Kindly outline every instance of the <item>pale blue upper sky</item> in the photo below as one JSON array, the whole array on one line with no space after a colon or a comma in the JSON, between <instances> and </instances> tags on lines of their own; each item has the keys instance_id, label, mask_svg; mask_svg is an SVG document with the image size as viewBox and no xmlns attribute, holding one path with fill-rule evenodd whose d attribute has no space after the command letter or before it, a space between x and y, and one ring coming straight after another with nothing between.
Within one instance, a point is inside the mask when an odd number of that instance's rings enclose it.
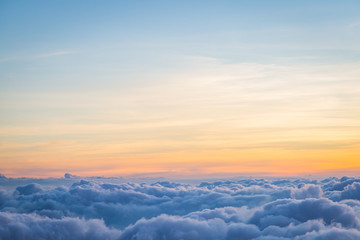
<instances>
[{"instance_id":1,"label":"pale blue upper sky","mask_svg":"<svg viewBox=\"0 0 360 240\"><path fill-rule=\"evenodd\" d=\"M184 56L197 56L219 58L226 62L284 63L293 62L346 62L359 60L360 51L359 47L360 31L359 1L256 1L64 1L0 1L0 73L2 90L21 90L22 88L39 90L72 89L88 87L99 87L99 82L88 80L89 76L118 74L121 68L121 75L150 71L152 69L162 69L180 64L178 58ZM62 78L61 83L48 80L49 76ZM90 82L84 86L84 79Z\"/></svg>"}]
</instances>

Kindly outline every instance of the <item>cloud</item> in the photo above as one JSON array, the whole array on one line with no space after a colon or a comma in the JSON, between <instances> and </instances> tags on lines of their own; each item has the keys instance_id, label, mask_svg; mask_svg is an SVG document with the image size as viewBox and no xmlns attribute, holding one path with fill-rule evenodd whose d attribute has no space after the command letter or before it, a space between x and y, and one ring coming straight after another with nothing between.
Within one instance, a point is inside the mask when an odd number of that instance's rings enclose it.
<instances>
[{"instance_id":1,"label":"cloud","mask_svg":"<svg viewBox=\"0 0 360 240\"><path fill-rule=\"evenodd\" d=\"M330 178L320 181L304 179L247 179L203 182L197 185L166 181L147 183L126 182L122 179L96 177L82 178L69 175L69 178L49 179L41 181L34 179L17 179L7 178L1 185L7 189L0 190L0 239L24 239L25 234L30 239L112 239L253 239L335 239L342 234L347 239L357 239L360 228L360 207L359 194L360 184L358 178ZM32 181L37 182L24 185L19 184Z\"/></svg>"},{"instance_id":2,"label":"cloud","mask_svg":"<svg viewBox=\"0 0 360 240\"><path fill-rule=\"evenodd\" d=\"M120 240L131 239L192 239L202 239L206 240L217 239L221 239L225 234L225 223L218 219L214 219L207 221L199 221L187 218L178 217L174 216L160 215L161 216L148 220L139 220L136 224L125 229L120 239Z\"/></svg>"},{"instance_id":3,"label":"cloud","mask_svg":"<svg viewBox=\"0 0 360 240\"><path fill-rule=\"evenodd\" d=\"M41 185L34 183L36 184L31 184L24 186L20 186L16 188L16 192L14 193L17 193L21 195L29 195L43 191L42 187L41 186Z\"/></svg>"},{"instance_id":4,"label":"cloud","mask_svg":"<svg viewBox=\"0 0 360 240\"><path fill-rule=\"evenodd\" d=\"M58 56L71 54L74 52L70 51L57 51L55 52L51 52L36 56L38 57L36 58L45 58L49 57Z\"/></svg>"},{"instance_id":5,"label":"cloud","mask_svg":"<svg viewBox=\"0 0 360 240\"><path fill-rule=\"evenodd\" d=\"M358 182L353 182L351 185L347 185L341 193L341 199L355 199L360 200L360 183Z\"/></svg>"},{"instance_id":6,"label":"cloud","mask_svg":"<svg viewBox=\"0 0 360 240\"><path fill-rule=\"evenodd\" d=\"M334 228L330 229L324 230L317 232L311 232L299 238L301 240L321 240L338 239L342 239L355 240L360 239L360 231L353 229L345 229Z\"/></svg>"},{"instance_id":7,"label":"cloud","mask_svg":"<svg viewBox=\"0 0 360 240\"><path fill-rule=\"evenodd\" d=\"M340 179L340 182L335 182L332 187L331 190L344 190L345 187L355 182L360 182L360 179L358 178L352 178L344 177Z\"/></svg>"},{"instance_id":8,"label":"cloud","mask_svg":"<svg viewBox=\"0 0 360 240\"><path fill-rule=\"evenodd\" d=\"M115 229L109 229L101 220L93 219L88 221L77 218L71 218L53 219L32 214L19 214L0 212L0 238L3 240L9 240L24 239L28 240L47 239L58 239L79 240L84 239L88 240L93 239L115 239L120 235L120 231Z\"/></svg>"},{"instance_id":9,"label":"cloud","mask_svg":"<svg viewBox=\"0 0 360 240\"><path fill-rule=\"evenodd\" d=\"M306 184L299 187L291 190L291 196L294 198L298 199L313 198L319 198L323 196L323 192L320 186L319 186L312 184Z\"/></svg>"},{"instance_id":10,"label":"cloud","mask_svg":"<svg viewBox=\"0 0 360 240\"><path fill-rule=\"evenodd\" d=\"M265 228L272 225L281 226L286 226L292 223L296 224L316 219L324 221L325 224L330 224L337 223L344 227L351 228L360 228L360 222L354 210L350 207L346 205L337 203L327 199L321 199L307 199L303 200L283 199L275 201L265 205L263 209L256 212L250 220L249 222L258 226L261 228Z\"/></svg>"},{"instance_id":11,"label":"cloud","mask_svg":"<svg viewBox=\"0 0 360 240\"><path fill-rule=\"evenodd\" d=\"M78 176L68 173L65 173L64 176L64 178L70 179L71 178L78 178Z\"/></svg>"}]
</instances>

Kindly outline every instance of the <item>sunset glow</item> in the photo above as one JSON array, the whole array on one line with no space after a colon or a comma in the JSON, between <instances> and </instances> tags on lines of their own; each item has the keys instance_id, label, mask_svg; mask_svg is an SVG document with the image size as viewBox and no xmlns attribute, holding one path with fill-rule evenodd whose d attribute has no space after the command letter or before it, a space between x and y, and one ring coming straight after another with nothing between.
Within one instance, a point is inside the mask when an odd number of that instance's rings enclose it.
<instances>
[{"instance_id":1,"label":"sunset glow","mask_svg":"<svg viewBox=\"0 0 360 240\"><path fill-rule=\"evenodd\" d=\"M13 177L58 177L68 172L83 176L95 175L108 176L168 176L187 177L248 175L259 176L291 176L341 174L358 175L360 166L360 69L359 53L360 21L356 8L334 2L325 4L313 3L311 10L301 3L271 4L263 1L262 5L239 3L215 4L204 7L199 3L192 3L185 16L179 13L184 6L177 3L164 3L157 6L144 2L138 6L133 2L117 3L112 7L105 4L90 3L86 5L44 1L36 6L29 2L18 4L10 2L2 3L0 18L0 28L3 36L0 40L0 147L1 173Z\"/></svg>"}]
</instances>

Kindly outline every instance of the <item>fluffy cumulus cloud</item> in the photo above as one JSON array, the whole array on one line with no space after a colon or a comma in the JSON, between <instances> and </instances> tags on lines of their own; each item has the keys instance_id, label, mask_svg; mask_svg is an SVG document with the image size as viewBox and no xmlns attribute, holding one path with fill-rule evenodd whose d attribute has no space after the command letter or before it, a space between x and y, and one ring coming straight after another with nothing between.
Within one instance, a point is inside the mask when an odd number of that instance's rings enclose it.
<instances>
[{"instance_id":1,"label":"fluffy cumulus cloud","mask_svg":"<svg viewBox=\"0 0 360 240\"><path fill-rule=\"evenodd\" d=\"M228 239L344 239L360 239L360 178L330 178L322 180L292 179L246 179L222 181L209 181L198 184L188 184L163 181L150 183L116 181L116 179L94 178L84 178L68 175L63 179L49 179L49 182L29 179L24 180L5 178L0 178L0 239L117 239L121 240L132 239L142 240L161 239Z\"/></svg>"},{"instance_id":2,"label":"fluffy cumulus cloud","mask_svg":"<svg viewBox=\"0 0 360 240\"><path fill-rule=\"evenodd\" d=\"M71 218L65 217L61 219L53 219L45 217L41 217L35 214L17 214L4 212L0 212L0 235L2 240L23 239L31 240L46 239L82 239L86 240L97 239L117 239L120 235L120 231L115 229L109 229L101 220L95 219L87 220L76 218Z\"/></svg>"}]
</instances>

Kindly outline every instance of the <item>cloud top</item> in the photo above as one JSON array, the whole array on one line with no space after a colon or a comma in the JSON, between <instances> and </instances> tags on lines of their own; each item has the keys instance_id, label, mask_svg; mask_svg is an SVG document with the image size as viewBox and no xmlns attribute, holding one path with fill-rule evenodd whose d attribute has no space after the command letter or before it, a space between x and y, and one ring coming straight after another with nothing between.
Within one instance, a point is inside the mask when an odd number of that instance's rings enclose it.
<instances>
[{"instance_id":1,"label":"cloud top","mask_svg":"<svg viewBox=\"0 0 360 240\"><path fill-rule=\"evenodd\" d=\"M360 239L360 183L358 178L329 178L321 181L302 179L249 179L222 181L209 181L198 184L188 184L165 181L150 183L113 183L115 179L95 178L83 179L69 175L65 180L74 182L68 186L63 185L65 179L51 180L51 186L45 184L33 183L17 186L12 190L6 189L0 190L0 238L5 239L141 239L257 239L340 239ZM10 185L17 180L5 178L1 180L2 186Z\"/></svg>"}]
</instances>

